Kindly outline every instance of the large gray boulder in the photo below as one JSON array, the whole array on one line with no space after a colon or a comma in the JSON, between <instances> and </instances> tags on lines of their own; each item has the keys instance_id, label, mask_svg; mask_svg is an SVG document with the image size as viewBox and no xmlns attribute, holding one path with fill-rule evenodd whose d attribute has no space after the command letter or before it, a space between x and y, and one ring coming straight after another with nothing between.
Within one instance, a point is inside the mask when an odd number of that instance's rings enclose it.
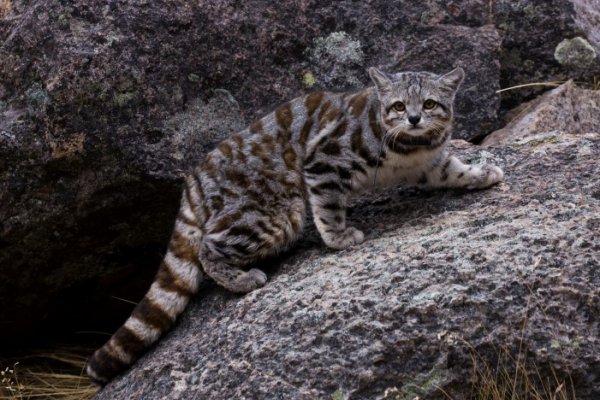
<instances>
[{"instance_id":1,"label":"large gray boulder","mask_svg":"<svg viewBox=\"0 0 600 400\"><path fill-rule=\"evenodd\" d=\"M480 137L493 130L501 104L496 90L514 81L545 78L587 74L594 68L557 64L554 44L578 36L597 47L596 1L554 0L532 8L529 2L466 0L455 2L342 2L192 1L125 2L112 0L40 1L11 0L0 3L0 284L0 322L4 339L0 345L11 347L18 340L29 340L45 322L48 335L51 330L108 330L128 309L110 296L134 299L141 295L158 264L176 213L181 173L196 163L213 143L273 108L276 104L307 91L320 89L341 90L367 84L366 67L373 65L386 69L427 69L441 73L459 64L467 70L467 79L458 98L455 138ZM522 98L512 92L505 99Z\"/></svg>"},{"instance_id":2,"label":"large gray boulder","mask_svg":"<svg viewBox=\"0 0 600 400\"><path fill-rule=\"evenodd\" d=\"M489 135L483 140L482 145L488 145L509 144L520 145L532 140L539 140L541 136L545 135L549 141L560 133L577 134L592 132L600 132L600 90L591 90L576 86L572 80L553 90L549 91L535 99L522 104L507 114L507 125Z\"/></svg>"},{"instance_id":3,"label":"large gray boulder","mask_svg":"<svg viewBox=\"0 0 600 400\"><path fill-rule=\"evenodd\" d=\"M552 82L573 79L591 82L600 72L600 0L553 0L534 2L526 0L502 0L490 2L491 11L497 28L503 36L501 60L501 86L505 88L523 84ZM529 99L544 90L545 86L534 86L503 93L503 110L508 110L518 105L525 99Z\"/></svg>"},{"instance_id":4,"label":"large gray boulder","mask_svg":"<svg viewBox=\"0 0 600 400\"><path fill-rule=\"evenodd\" d=\"M427 68L443 73L459 62L469 71L468 88L460 98L459 136L491 124L497 106L499 36L493 28L447 27L437 31L428 25L422 26L400 45L394 32L405 23L389 18L387 6L353 8L353 2L338 2L334 5L260 2L157 2L142 4L116 1L26 2L15 0L0 22L0 267L0 321L7 346L28 336L44 321L75 330L108 330L105 323L124 313L121 302L109 299L109 295L136 299L157 266L177 208L181 173L195 164L215 141L237 130L281 102L309 90L342 90L367 84L366 67L372 65L402 69L397 52L426 38L441 44L412 58L410 68L418 68L417 59L427 60ZM447 56L452 42L482 36L464 47L462 52ZM475 101L478 105L477 117L471 119L466 111ZM471 66L463 60L481 58L481 62ZM408 18L410 10L396 10Z\"/></svg>"},{"instance_id":5,"label":"large gray boulder","mask_svg":"<svg viewBox=\"0 0 600 400\"><path fill-rule=\"evenodd\" d=\"M362 198L355 204L348 220L366 233L366 243L337 253L324 248L313 231L309 231L297 250L272 269L266 286L240 298L214 287L205 287L184 314L177 326L128 372L107 385L96 399L377 399L415 399L465 399L478 390L471 379L483 370L482 359L493 369L500 354L508 354L496 376L506 373L532 383L541 379L551 393L563 383L564 393L575 393L577 399L592 400L600 397L600 273L600 134L590 133L581 135L559 134L550 141L532 141L520 146L481 148L463 144L456 150L466 161L498 163L506 170L506 183L484 191L426 191L401 189ZM517 359L527 372L514 373ZM473 370L472 356L479 361L480 370Z\"/></svg>"}]
</instances>

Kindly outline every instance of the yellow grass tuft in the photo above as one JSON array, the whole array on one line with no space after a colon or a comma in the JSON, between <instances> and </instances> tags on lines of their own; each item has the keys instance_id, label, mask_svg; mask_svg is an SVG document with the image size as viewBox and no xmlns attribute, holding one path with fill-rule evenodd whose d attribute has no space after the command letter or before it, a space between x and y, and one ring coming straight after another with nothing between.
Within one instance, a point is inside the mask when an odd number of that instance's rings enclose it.
<instances>
[{"instance_id":1,"label":"yellow grass tuft","mask_svg":"<svg viewBox=\"0 0 600 400\"><path fill-rule=\"evenodd\" d=\"M0 19L1 19L7 16L12 10L12 4L10 0L0 0Z\"/></svg>"},{"instance_id":2,"label":"yellow grass tuft","mask_svg":"<svg viewBox=\"0 0 600 400\"><path fill-rule=\"evenodd\" d=\"M41 399L56 400L85 400L93 397L98 388L85 376L84 371L87 357L92 351L88 349L69 348L68 350L56 350L23 357L17 362L0 362L1 373L0 394L0 399L13 400Z\"/></svg>"},{"instance_id":3,"label":"yellow grass tuft","mask_svg":"<svg viewBox=\"0 0 600 400\"><path fill-rule=\"evenodd\" d=\"M496 365L491 365L486 358L470 347L472 366L473 364L471 395L471 400L576 400L574 386L570 378L560 379L552 368L549 376L542 375L536 364L519 353L515 357L506 347L498 352Z\"/></svg>"},{"instance_id":4,"label":"yellow grass tuft","mask_svg":"<svg viewBox=\"0 0 600 400\"><path fill-rule=\"evenodd\" d=\"M549 82L534 82L522 84L517 85L501 89L496 91L497 94L518 89L526 88L531 87L557 87L567 82L568 81L551 81ZM594 90L600 90L600 77L594 77L587 81L574 81L577 85Z\"/></svg>"},{"instance_id":5,"label":"yellow grass tuft","mask_svg":"<svg viewBox=\"0 0 600 400\"><path fill-rule=\"evenodd\" d=\"M469 343L465 343L470 352L471 360L473 367L471 380L472 384L471 393L471 400L576 400L575 387L570 375L562 379L551 365L549 371L541 372L533 358L527 357L524 341L525 331L529 322L528 313L533 307L541 310L549 326L553 325L553 320L549 318L542 306L544 299L538 297L531 287L526 283L528 291L527 304L524 312L517 352L512 351L507 344L496 353L496 365L490 365L488 358L483 356ZM534 262L536 267L541 263L541 257Z\"/></svg>"}]
</instances>

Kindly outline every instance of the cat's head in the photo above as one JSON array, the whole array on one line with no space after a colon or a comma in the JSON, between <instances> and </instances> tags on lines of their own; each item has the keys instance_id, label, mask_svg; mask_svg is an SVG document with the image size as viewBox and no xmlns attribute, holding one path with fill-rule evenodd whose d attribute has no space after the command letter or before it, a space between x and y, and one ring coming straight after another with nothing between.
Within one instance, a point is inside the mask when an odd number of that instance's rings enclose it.
<instances>
[{"instance_id":1,"label":"cat's head","mask_svg":"<svg viewBox=\"0 0 600 400\"><path fill-rule=\"evenodd\" d=\"M381 123L390 136L404 145L434 143L444 139L446 131L451 125L453 114L453 103L455 95L464 78L464 72L461 68L457 68L444 75L438 75L426 72L405 72L394 74L387 74L373 67L368 70L371 78L375 84L380 103Z\"/></svg>"}]
</instances>

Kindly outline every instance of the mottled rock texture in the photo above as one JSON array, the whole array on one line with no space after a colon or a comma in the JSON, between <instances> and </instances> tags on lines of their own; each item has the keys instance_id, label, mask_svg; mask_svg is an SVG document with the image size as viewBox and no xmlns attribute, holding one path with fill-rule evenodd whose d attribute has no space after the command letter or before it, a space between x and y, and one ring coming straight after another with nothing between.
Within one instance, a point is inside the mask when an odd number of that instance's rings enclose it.
<instances>
[{"instance_id":1,"label":"mottled rock texture","mask_svg":"<svg viewBox=\"0 0 600 400\"><path fill-rule=\"evenodd\" d=\"M565 39L558 44L555 49L554 58L562 65L575 67L579 67L583 66L586 67L592 64L596 61L597 55L596 51L592 45L588 41L581 37L576 37L572 39Z\"/></svg>"},{"instance_id":2,"label":"mottled rock texture","mask_svg":"<svg viewBox=\"0 0 600 400\"><path fill-rule=\"evenodd\" d=\"M495 25L503 36L501 63L501 87L507 87L532 82L544 82L577 78L591 80L600 74L600 60L597 56L600 52L600 26L599 21L600 0L554 0L535 2L523 0L492 1ZM565 39L570 39L579 36L589 42L596 49L596 60L587 65L560 64L554 57L557 46ZM502 97L504 109L513 107L544 89L537 87L507 93Z\"/></svg>"},{"instance_id":3,"label":"mottled rock texture","mask_svg":"<svg viewBox=\"0 0 600 400\"><path fill-rule=\"evenodd\" d=\"M561 133L577 134L591 132L600 132L600 90L590 90L578 87L570 81L552 90L537 98L521 105L507 114L508 122L506 126L488 135L483 141L482 145L509 144L514 143L519 144L531 139L531 135L538 137L542 133L553 137Z\"/></svg>"},{"instance_id":4,"label":"mottled rock texture","mask_svg":"<svg viewBox=\"0 0 600 400\"><path fill-rule=\"evenodd\" d=\"M589 76L592 67L577 70L561 66L553 58L555 46L564 39L582 35L597 49L596 1L553 0L548 2L467 0L418 2L354 1L323 2L312 0L298 2L170 1L77 0L73 1L5 0L0 1L0 303L1 348L35 335L43 321L66 330L108 330L105 321L127 311L124 303L107 299L111 296L132 298L146 286L159 261L176 212L181 172L193 165L212 144L282 102L305 91L321 89L342 90L367 83L366 67L373 65L386 69L428 69L440 73L460 64L467 70L467 79L457 100L456 137L469 138L493 131L501 105L496 90L509 84L541 79ZM528 95L510 91L504 102Z\"/></svg>"},{"instance_id":5,"label":"mottled rock texture","mask_svg":"<svg viewBox=\"0 0 600 400\"><path fill-rule=\"evenodd\" d=\"M541 376L552 377L551 368L559 381L572 379L577 398L591 400L600 397L600 170L600 134L569 135L562 134L549 141L534 141L520 145L482 149L468 146L458 151L465 160L496 162L506 170L506 182L489 190L471 192L396 190L360 199L348 218L368 235L365 244L339 252L326 251L311 230L296 251L271 272L267 286L240 298L210 286L187 309L178 326L124 376L116 379L97 395L99 400L121 398L144 399L236 398L257 399L380 399L387 388L395 388L407 398L448 399L438 386L456 399L468 398L472 388L471 356L474 351L494 364L494 355L504 351L535 364ZM536 369L528 365L533 379Z\"/></svg>"},{"instance_id":6,"label":"mottled rock texture","mask_svg":"<svg viewBox=\"0 0 600 400\"><path fill-rule=\"evenodd\" d=\"M600 52L600 0L573 0L573 7L576 16L575 21L577 26L585 35L590 41L595 48L597 53Z\"/></svg>"}]
</instances>

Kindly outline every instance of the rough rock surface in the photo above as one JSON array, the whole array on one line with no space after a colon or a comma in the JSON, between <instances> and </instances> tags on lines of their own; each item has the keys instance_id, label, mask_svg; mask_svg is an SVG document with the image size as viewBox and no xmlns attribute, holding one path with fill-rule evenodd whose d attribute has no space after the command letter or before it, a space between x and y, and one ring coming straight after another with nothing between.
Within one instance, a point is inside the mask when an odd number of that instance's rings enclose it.
<instances>
[{"instance_id":1,"label":"rough rock surface","mask_svg":"<svg viewBox=\"0 0 600 400\"><path fill-rule=\"evenodd\" d=\"M600 0L576 0L572 2L575 13L575 22L577 26L585 35L596 49L597 53L600 52Z\"/></svg>"},{"instance_id":2,"label":"rough rock surface","mask_svg":"<svg viewBox=\"0 0 600 400\"><path fill-rule=\"evenodd\" d=\"M503 35L501 62L501 86L504 88L526 83L555 81L573 79L591 80L600 73L600 21L599 16L600 0L552 0L540 2L533 2L526 0L493 1L493 13L496 27ZM554 57L557 46L566 39L570 39L580 37L596 50L596 59L589 62L587 57L581 57L586 62L581 65L562 64ZM504 108L509 109L516 106L533 95L542 91L539 86L508 92L503 95Z\"/></svg>"},{"instance_id":3,"label":"rough rock surface","mask_svg":"<svg viewBox=\"0 0 600 400\"><path fill-rule=\"evenodd\" d=\"M34 333L42 320L64 328L85 318L101 321L103 313L112 319L120 302L106 303L110 295L131 298L136 286L143 288L155 269L170 231L179 195L179 176L216 141L285 100L309 90L325 89L340 90L367 82L366 67L373 65L391 69L426 68L440 73L461 64L469 75L458 100L457 137L481 136L493 129L500 102L496 90L502 85L550 77L587 76L593 67L577 70L557 64L553 58L554 46L564 39L582 35L597 49L596 1L553 0L533 7L530 2L473 0L396 3L385 1L291 2L177 1L131 2L119 0L33 1L5 0L0 2L0 292L1 347ZM100 326L79 326L73 329L94 330ZM90 299L97 299L103 307L94 306ZM509 98L521 96L510 91Z\"/></svg>"},{"instance_id":4,"label":"rough rock surface","mask_svg":"<svg viewBox=\"0 0 600 400\"><path fill-rule=\"evenodd\" d=\"M532 135L538 136L545 133L553 137L558 133L568 133L572 134L594 132L600 132L600 90L589 90L577 87L571 80L557 88L531 101L521 105L507 114L508 122L506 126L490 134L483 140L482 145L489 145L517 143L529 140Z\"/></svg>"},{"instance_id":5,"label":"rough rock surface","mask_svg":"<svg viewBox=\"0 0 600 400\"><path fill-rule=\"evenodd\" d=\"M0 22L0 299L4 305L0 312L4 338L25 338L43 320L70 322L118 314L119 301L103 302L109 295L130 298L135 291L127 281L143 287L157 266L163 246L169 236L178 202L180 174L199 159L210 145L281 102L307 90L344 89L367 82L366 66L392 67L403 51L426 37L444 45L444 49L420 55L432 61L426 66L441 72L464 60L481 59L481 63L464 65L469 75L467 86L481 89L464 93L459 132L490 125L499 103L497 94L499 37L491 28L450 26L437 33L427 24L399 44L396 35L407 30L405 23L387 18L388 2L357 8L349 1L323 7L320 2L287 3L243 2L171 2L133 3L124 1L26 2L15 0ZM451 55L443 54L456 38L477 37L482 30L482 37ZM479 116L467 116L466 109L476 102ZM98 325L72 328L78 330L111 330ZM86 301L98 297L104 308ZM0 346L14 342L6 339Z\"/></svg>"},{"instance_id":6,"label":"rough rock surface","mask_svg":"<svg viewBox=\"0 0 600 400\"><path fill-rule=\"evenodd\" d=\"M519 146L486 148L468 147L458 152L470 162L492 161L506 168L506 182L489 190L471 192L398 190L358 200L349 219L368 235L365 244L339 252L326 251L312 232L273 274L265 287L243 297L227 294L216 288L207 288L190 306L176 328L126 374L111 383L97 395L98 400L120 398L159 399L220 398L275 399L381 399L387 388L396 388L399 398L447 399L439 387L456 399L467 398L471 389L471 352L491 358L503 349L534 362L543 377L553 368L560 382L570 376L578 399L595 399L600 397L600 168L600 134L560 135L549 141L533 141Z\"/></svg>"}]
</instances>

